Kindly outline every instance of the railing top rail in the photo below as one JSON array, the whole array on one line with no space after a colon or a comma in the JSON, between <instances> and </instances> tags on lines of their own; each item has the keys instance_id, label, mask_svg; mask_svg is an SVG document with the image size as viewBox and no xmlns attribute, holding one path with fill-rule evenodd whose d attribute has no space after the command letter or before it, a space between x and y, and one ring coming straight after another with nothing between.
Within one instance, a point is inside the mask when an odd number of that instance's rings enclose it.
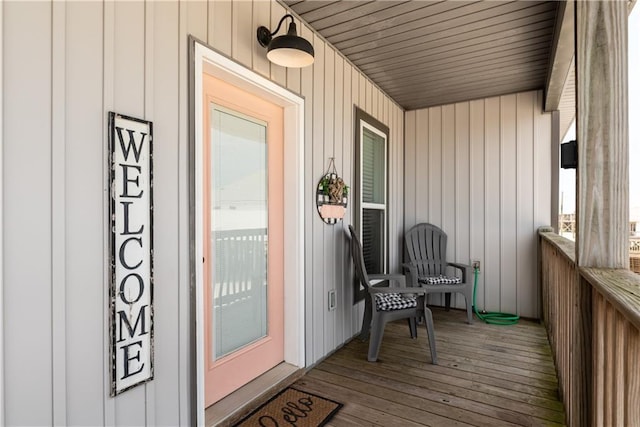
<instances>
[{"instance_id":1,"label":"railing top rail","mask_svg":"<svg viewBox=\"0 0 640 427\"><path fill-rule=\"evenodd\" d=\"M599 292L640 331L640 275L629 270L619 269L587 268L580 268L578 273L590 283L593 288ZM575 242L554 233L552 229L547 227L540 227L539 234L543 240L557 249L569 262L575 266Z\"/></svg>"},{"instance_id":2,"label":"railing top rail","mask_svg":"<svg viewBox=\"0 0 640 427\"><path fill-rule=\"evenodd\" d=\"M629 270L619 269L585 268L580 268L581 275L616 308L619 312L623 314L627 320L640 330L640 275L634 273Z\"/></svg>"},{"instance_id":3,"label":"railing top rail","mask_svg":"<svg viewBox=\"0 0 640 427\"><path fill-rule=\"evenodd\" d=\"M539 231L540 236L550 244L558 249L569 261L575 265L576 261L575 252L575 242L572 241L555 233L551 228L541 227Z\"/></svg>"},{"instance_id":4,"label":"railing top rail","mask_svg":"<svg viewBox=\"0 0 640 427\"><path fill-rule=\"evenodd\" d=\"M251 229L238 229L224 230L212 231L212 234L215 234L216 239L220 240L225 239L231 238L250 237L252 236L263 237L267 235L267 228L253 228Z\"/></svg>"}]
</instances>

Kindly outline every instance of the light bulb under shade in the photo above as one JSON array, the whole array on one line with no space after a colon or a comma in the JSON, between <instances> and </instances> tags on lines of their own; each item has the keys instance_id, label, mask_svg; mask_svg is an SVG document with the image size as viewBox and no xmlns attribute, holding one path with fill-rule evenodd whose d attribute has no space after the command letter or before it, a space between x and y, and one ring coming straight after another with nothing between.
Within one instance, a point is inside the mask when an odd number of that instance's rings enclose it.
<instances>
[{"instance_id":1,"label":"light bulb under shade","mask_svg":"<svg viewBox=\"0 0 640 427\"><path fill-rule=\"evenodd\" d=\"M272 50L267 53L267 58L272 62L283 67L298 68L309 66L314 62L314 57L308 53L297 49L289 48L280 48L278 49Z\"/></svg>"},{"instance_id":2,"label":"light bulb under shade","mask_svg":"<svg viewBox=\"0 0 640 427\"><path fill-rule=\"evenodd\" d=\"M305 39L298 36L288 35L285 35L275 38L269 43L267 57L271 62L285 67L296 68L305 67L311 65L314 61L314 50L312 45Z\"/></svg>"}]
</instances>

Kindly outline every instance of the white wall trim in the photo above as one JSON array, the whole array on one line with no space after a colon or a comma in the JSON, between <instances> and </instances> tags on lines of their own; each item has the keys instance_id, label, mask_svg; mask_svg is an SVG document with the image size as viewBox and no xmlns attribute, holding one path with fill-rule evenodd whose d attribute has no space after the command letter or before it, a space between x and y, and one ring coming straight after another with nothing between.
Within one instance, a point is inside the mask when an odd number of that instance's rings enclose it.
<instances>
[{"instance_id":1,"label":"white wall trim","mask_svg":"<svg viewBox=\"0 0 640 427\"><path fill-rule=\"evenodd\" d=\"M303 204L304 160L304 99L288 90L201 44L195 41L194 67L195 81L193 102L195 125L195 159L202 158L203 137L202 133L203 113L200 99L202 91L202 75L203 71L284 107L285 124L284 129L284 185L286 189L284 204L284 259L285 331L284 354L285 362L301 368L305 366L304 289L304 208ZM202 173L200 162L195 161L195 235L196 243L194 264L195 262L196 310L196 373L197 425L204 425L205 418L204 387L204 326L201 320L204 316L203 303L203 280L199 260L203 258L202 225L202 211L200 204L202 197Z\"/></svg>"}]
</instances>

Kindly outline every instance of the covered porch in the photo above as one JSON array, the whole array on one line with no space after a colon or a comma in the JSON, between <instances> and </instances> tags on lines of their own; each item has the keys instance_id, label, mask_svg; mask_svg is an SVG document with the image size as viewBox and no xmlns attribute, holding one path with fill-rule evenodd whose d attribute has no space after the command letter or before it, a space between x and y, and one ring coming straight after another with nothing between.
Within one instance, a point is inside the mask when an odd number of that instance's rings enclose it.
<instances>
[{"instance_id":1,"label":"covered porch","mask_svg":"<svg viewBox=\"0 0 640 427\"><path fill-rule=\"evenodd\" d=\"M286 385L326 395L345 404L331 425L509 425L640 426L640 277L629 271L627 55L627 16L635 1L468 1L176 0L172 1L38 2L0 1L0 131L2 232L0 250L0 425L230 425ZM300 296L301 317L285 321L299 329L296 364L276 373L267 371L267 383L249 383L218 402L226 409L215 415L217 402L205 411L198 348L204 346L196 331L203 323L195 278L203 260L195 252L194 163L195 106L192 48L199 43L231 61L238 68L302 99L296 159L304 173L281 188L298 215L299 272L285 277ZM354 299L353 272L345 229L359 220L354 184L360 180L357 156L358 109L387 127L384 233L382 250L387 273L402 271L404 232L420 221L436 224L448 232L450 259L467 264L480 261L478 308L516 313L524 319L508 327L464 323L464 299L454 298L452 311L444 312L439 296L432 297L439 365L431 364L425 331L412 341L404 321L387 325L378 362L366 362L367 344L357 340L365 308ZM108 177L107 112L117 111L154 122L154 318L154 379L119 396L110 396L110 339ZM559 143L572 118L577 117L577 243L557 237ZM315 50L315 64L300 70L271 63L255 37L258 26L273 28L288 13ZM353 190L343 222L331 227L318 218L315 191L330 158Z\"/></svg>"},{"instance_id":2,"label":"covered porch","mask_svg":"<svg viewBox=\"0 0 640 427\"><path fill-rule=\"evenodd\" d=\"M485 67L463 63L464 74L448 69L433 79L425 71L430 59L411 50L413 36L406 36L407 48L399 48L403 34L391 35L395 43L389 43L375 31L354 35L346 24L349 13L365 21L370 15L356 16L364 5L346 6L334 17L328 6L290 0L287 4L404 107L404 196L397 196L404 212L404 229L424 220L440 224L454 234L456 256L468 259L481 252L487 258L488 274L482 307L496 300L541 323L524 320L517 326L507 328L482 324L464 325L462 312L434 311L440 365L430 365L425 333L416 342L408 339L404 322L388 325L378 363L366 363L366 344L354 338L318 362L295 384L298 389L328 394L346 404L331 425L634 425L640 422L640 373L637 356L640 351L640 278L629 269L628 200L628 113L626 109L626 17L634 2L601 3L561 2L556 11L542 10L528 17L532 23L543 22L548 12L555 22L550 50L539 52L549 66L542 71L522 68L511 81L520 84L538 73L544 80L544 93L499 93L475 95L469 88L461 98L450 97L465 83L446 81L456 75L465 80L473 70L490 75L508 64ZM557 236L559 143L574 116L578 124L578 244ZM549 152L541 152L537 135L551 133ZM385 55L393 56L407 67L394 77L394 64ZM402 229L398 226L395 253L401 259ZM537 116L539 109L551 113L550 126ZM437 101L418 95L421 91L439 95ZM389 31L385 23L371 22L372 28ZM550 227L537 228L549 212ZM436 80L449 89L440 91ZM521 117L534 116L532 124ZM479 157L483 165L472 166Z\"/></svg>"}]
</instances>

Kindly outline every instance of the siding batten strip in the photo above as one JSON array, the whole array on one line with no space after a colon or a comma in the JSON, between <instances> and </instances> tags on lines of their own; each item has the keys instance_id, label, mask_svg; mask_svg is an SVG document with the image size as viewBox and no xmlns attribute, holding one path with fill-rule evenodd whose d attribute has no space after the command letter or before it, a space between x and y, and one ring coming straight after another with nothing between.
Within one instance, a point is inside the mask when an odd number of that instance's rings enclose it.
<instances>
[{"instance_id":1,"label":"siding batten strip","mask_svg":"<svg viewBox=\"0 0 640 427\"><path fill-rule=\"evenodd\" d=\"M109 158L107 134L108 134L107 118L108 112L114 109L114 88L115 73L114 69L115 45L115 2L106 2L103 4L104 18L103 61L104 65L103 78L103 134L102 166L103 188L104 193L108 194L109 185L108 176L109 168L106 162ZM104 426L116 426L116 410L115 399L110 397L110 372L111 362L110 353L109 320L110 314L108 293L104 291L102 304L103 310L103 342L104 348L103 357L104 375L103 379L104 407ZM109 231L106 225L103 229L103 242L102 246L104 251L103 272L104 283L108 284L110 280L110 272L108 251L109 243ZM108 202L105 197L103 201L103 224L109 224L108 209Z\"/></svg>"},{"instance_id":2,"label":"siding batten strip","mask_svg":"<svg viewBox=\"0 0 640 427\"><path fill-rule=\"evenodd\" d=\"M154 17L154 1L145 1L144 6L144 57L143 114L144 119L154 121ZM146 425L151 426L156 425L156 395L155 391L157 381L151 381L144 384L145 394L145 419ZM152 310L155 309L155 289L152 288ZM155 356L152 356L151 363L155 365L155 358L159 355L155 352ZM154 354L155 344L152 340L151 347L152 354ZM153 265L150 273L155 277ZM155 288L155 280L153 285ZM153 316L153 310L151 315Z\"/></svg>"},{"instance_id":3,"label":"siding batten strip","mask_svg":"<svg viewBox=\"0 0 640 427\"><path fill-rule=\"evenodd\" d=\"M66 28L66 2L52 2L51 48L52 52L51 60L52 78L51 87L51 223L52 236L51 240L52 290L51 310L52 356L52 404L54 425L67 425L67 417L66 348L67 344L66 335L66 213L66 104L66 31L62 30Z\"/></svg>"},{"instance_id":4,"label":"siding batten strip","mask_svg":"<svg viewBox=\"0 0 640 427\"><path fill-rule=\"evenodd\" d=\"M286 67L280 66L270 62L270 79L275 82L285 87L287 75ZM287 12L283 6L277 2L271 1L271 21L270 28L267 24L270 30L276 29L278 24L282 18ZM256 35L256 28L251 28L248 33L252 44L257 44ZM282 23L283 27L278 35L282 35L288 29L289 19ZM317 45L321 43L325 44L319 39L313 44ZM259 2L263 0L255 0ZM234 4L238 3L236 0Z\"/></svg>"},{"instance_id":5,"label":"siding batten strip","mask_svg":"<svg viewBox=\"0 0 640 427\"><path fill-rule=\"evenodd\" d=\"M403 196L404 206L404 216L405 226L411 227L415 222L415 203L416 199L415 182L415 178L416 170L414 165L416 157L413 153L415 153L416 135L415 137L416 115L416 111L409 111L405 113L404 127L405 125L406 142L403 153L404 167L404 180L405 180Z\"/></svg>"},{"instance_id":6,"label":"siding batten strip","mask_svg":"<svg viewBox=\"0 0 640 427\"><path fill-rule=\"evenodd\" d=\"M483 130L482 134L483 164L483 193L484 197L483 214L483 219L482 224L484 227L485 233L485 237L482 248L484 257L482 261L485 261L485 268L488 263L486 262L487 244L486 234L487 224L486 220L487 216L487 183L488 179L487 174L487 152L486 148L487 144L486 142L487 138L487 116L486 112L487 106L487 102L485 98L482 102L483 105L482 110L482 118ZM486 279L483 283L483 308L487 310L487 288L486 283Z\"/></svg>"},{"instance_id":7,"label":"siding batten strip","mask_svg":"<svg viewBox=\"0 0 640 427\"><path fill-rule=\"evenodd\" d=\"M503 242L504 231L503 224L504 217L503 208L504 206L503 199L505 191L504 186L504 173L503 169L504 165L504 130L502 121L503 113L503 104L504 96L499 96L499 110L498 114L499 118L499 128L498 165L498 181L499 185L498 202L498 221L499 227L498 250L499 264L502 268L502 261L504 247ZM503 303L503 272L501 267L498 271L498 311L504 311L502 301Z\"/></svg>"},{"instance_id":8,"label":"siding batten strip","mask_svg":"<svg viewBox=\"0 0 640 427\"><path fill-rule=\"evenodd\" d=\"M323 258L325 245L323 228L325 224L314 215L312 222L313 250L312 276L314 280L314 285L311 293L307 294L311 296L313 305L316 309L311 311L312 316L313 332L311 339L313 343L312 358L311 362L316 363L324 354L325 332L324 328L325 324L325 267ZM317 183L317 179L325 171L324 154L324 142L325 132L324 125L325 113L324 108L325 54L325 44L320 38L314 36L315 61L313 65L314 76L313 81L313 100L314 106L313 111L312 166L311 173L312 189Z\"/></svg>"},{"instance_id":9,"label":"siding batten strip","mask_svg":"<svg viewBox=\"0 0 640 427\"><path fill-rule=\"evenodd\" d=\"M415 111L413 127L412 131L414 138L412 142L413 153L416 154L418 145L420 140L417 136L418 120L418 115ZM414 183L414 199L413 208L414 222L410 225L413 226L418 220L418 211L417 207L418 189L417 183ZM428 111L427 113L426 122L427 128L427 132L425 136L425 140L423 144L426 146L427 154L427 158L426 160L428 163L430 154L429 152L428 127L429 123L428 118ZM416 175L418 172L418 155L413 155L413 170ZM430 189L428 179L426 185L423 186L423 191L426 195L428 201L429 199ZM426 211L428 216L428 208Z\"/></svg>"},{"instance_id":10,"label":"siding batten strip","mask_svg":"<svg viewBox=\"0 0 640 427\"><path fill-rule=\"evenodd\" d=\"M262 46L254 41L251 46L251 53L252 69L259 74L268 77L271 71L270 62L267 58L267 52ZM271 8L269 3L262 1L254 1L251 11L252 21L252 28L257 28L262 25L267 26L271 19Z\"/></svg>"},{"instance_id":11,"label":"siding batten strip","mask_svg":"<svg viewBox=\"0 0 640 427\"><path fill-rule=\"evenodd\" d=\"M351 151L353 138L352 117L353 108L352 97L352 68L350 64L343 59L343 115L344 119L343 126L343 139L342 154L344 160L342 174L348 181L348 185L353 185L352 162ZM345 342L352 337L356 329L353 325L354 313L358 312L353 307L353 288L351 266L349 261L344 267L342 278L343 294L342 306L340 308L343 312L343 338ZM344 226L343 224L340 229L344 258L349 259L349 243L346 237ZM352 216L351 209L348 209L343 219L343 223L352 224Z\"/></svg>"},{"instance_id":12,"label":"siding batten strip","mask_svg":"<svg viewBox=\"0 0 640 427\"><path fill-rule=\"evenodd\" d=\"M344 331L345 306L343 296L344 282L342 281L344 264L341 260L348 260L348 252L345 254L344 237L344 233L340 233L341 229L339 222L332 229L335 240L335 263L336 267L334 276L336 297L336 304L334 330L334 347L338 347L342 343L349 339L351 336L345 336ZM339 55L335 55L334 70L334 106L334 155L336 158L336 165L339 175L345 179L344 168L343 137L342 139L344 122L343 105L342 101L344 85L344 61ZM338 146L336 151L336 141Z\"/></svg>"},{"instance_id":13,"label":"siding batten strip","mask_svg":"<svg viewBox=\"0 0 640 427\"><path fill-rule=\"evenodd\" d=\"M114 88L113 92L114 100L113 107L117 112L140 117L144 114L144 104L145 30L144 26L145 18L144 2L115 2L114 37ZM116 410L116 425L142 425L146 423L145 402L145 387L136 387L114 398ZM202 12L193 18L200 24ZM206 25L199 25L199 30L203 29L206 38ZM200 6L198 2L189 5ZM111 319L110 314L106 319ZM109 245L105 245L108 251Z\"/></svg>"},{"instance_id":14,"label":"siding batten strip","mask_svg":"<svg viewBox=\"0 0 640 427\"><path fill-rule=\"evenodd\" d=\"M336 347L335 336L335 323L336 311L328 311L328 294L331 289L335 289L335 273L333 267L336 261L334 225L330 227L324 226L322 232L324 244L323 251L324 270L325 274L324 283L324 294L321 299L324 309L325 314L323 323L324 335L324 340L322 348L322 354L326 354ZM324 77L323 82L324 94L323 109L324 115L323 144L323 156L320 163L324 169L328 163L330 157L335 157L334 118L333 112L335 108L334 99L335 65L334 61L335 57L334 51L325 45L324 60ZM316 175L316 177L321 176L322 172Z\"/></svg>"},{"instance_id":15,"label":"siding batten strip","mask_svg":"<svg viewBox=\"0 0 640 427\"><path fill-rule=\"evenodd\" d=\"M183 344L183 336L188 338L188 324L180 321L180 292L183 287L179 274L180 256L189 250L182 250L178 241L180 235L178 191L181 186L178 167L179 143L158 146L154 149L153 166L155 171L164 171L154 175L154 188L161 188L162 192L154 192L154 228L163 231L155 234L153 242L154 249L154 312L163 314L154 317L154 367L155 399L150 403L155 406L154 416L157 424L174 425L189 424L180 420L182 394L188 394L188 386L183 388L179 382L183 372L188 372L187 367L180 366L184 346L188 347L188 342ZM148 68L153 74L153 80L149 80L146 85L152 96L152 109L147 111L147 117L156 124L162 124L163 131L161 141L177 141L181 139L179 130L180 92L179 69L185 61L174 61L180 56L179 15L179 2L153 2L153 14L148 18L153 20L153 56ZM163 337L172 337L172 339L157 339L161 330ZM162 283L172 283L177 285L164 287ZM176 102L166 102L168 98ZM183 334L180 324L185 328Z\"/></svg>"},{"instance_id":16,"label":"siding batten strip","mask_svg":"<svg viewBox=\"0 0 640 427\"><path fill-rule=\"evenodd\" d=\"M515 227L516 244L515 249L516 250L515 275L516 314L522 313L522 309L518 303L518 289L520 286L520 282L518 279L518 272L520 268L519 258L520 250L518 246L518 242L520 235L520 231L518 227L520 219L521 206L518 201L520 192L518 189L521 180L519 178L520 165L518 163L518 155L520 144L520 136L518 133L520 130L520 126L518 126L518 98L520 98L520 94L516 94L515 104L515 115L516 119L515 124L515 131L516 135L515 144L515 165L516 169L515 186L515 194L514 194L516 201L515 212L516 216Z\"/></svg>"},{"instance_id":17,"label":"siding batten strip","mask_svg":"<svg viewBox=\"0 0 640 427\"><path fill-rule=\"evenodd\" d=\"M189 205L190 207L190 194L189 173L194 168L189 168L190 144L189 138L191 134L188 118L190 90L188 73L192 66L185 61L179 61L177 88L179 104L177 122L178 136L184 138L183 143L176 146L176 165L178 177L178 185L176 202L178 207L178 228L177 232L178 246L189 250L179 252L177 272L178 282L182 284L178 291L178 331L188 331L178 333L179 339L178 364L179 368L179 412L178 417L181 425L204 423L204 419L198 419L199 415L204 413L204 407L198 407L203 402L199 398L198 391L193 392L193 384L197 384L195 372L192 338L195 334L195 323L191 316L191 269L190 265L191 239ZM193 48L188 42L188 4L184 1L180 1L178 5L178 54L180 58L189 58L189 50ZM213 7L226 3L215 2ZM228 51L232 50L229 45Z\"/></svg>"},{"instance_id":18,"label":"siding batten strip","mask_svg":"<svg viewBox=\"0 0 640 427\"><path fill-rule=\"evenodd\" d=\"M311 66L301 69L301 94L305 99L305 125L304 134L305 153L304 166L304 174L305 188L313 188L312 160L313 146L313 109L314 105L313 98L314 66ZM313 248L306 244L305 247L304 262L307 267L305 271L305 337L313 337L313 325L312 321L313 305L313 300L308 296L312 295L313 273L311 268L313 260ZM315 200L310 191L305 191L304 198L304 215L306 219L312 218L315 207ZM306 339L305 348L305 359L306 366L312 365L313 343L311 339ZM301 36L307 39L313 44L313 34L306 25L301 25ZM305 220L305 236L312 236L312 221Z\"/></svg>"},{"instance_id":19,"label":"siding batten strip","mask_svg":"<svg viewBox=\"0 0 640 427\"><path fill-rule=\"evenodd\" d=\"M232 52L235 48L235 43L234 38L230 36L232 34L233 10L231 1L225 0L210 1L208 8L209 17L208 24L209 45L213 47L222 53L230 57L232 56ZM180 19L182 23L180 34L188 34L187 30L186 21L187 10L186 8L180 12ZM181 0L180 7L185 3ZM260 24L267 26L268 22Z\"/></svg>"},{"instance_id":20,"label":"siding batten strip","mask_svg":"<svg viewBox=\"0 0 640 427\"><path fill-rule=\"evenodd\" d=\"M0 227L0 311L5 312L4 305L4 266L3 262L4 258L4 194L3 190L4 186L4 172L3 170L4 158L3 154L4 150L4 143L0 145L0 223L3 227ZM6 425L5 417L4 396L5 381L4 376L4 316L0 316L0 425ZM0 93L4 93L3 85L4 79L3 73L4 67L3 61L4 55L3 49L4 41L4 13L4 2L0 2ZM0 140L4 141L4 132L3 123L4 113L3 108L4 102L0 102Z\"/></svg>"}]
</instances>

